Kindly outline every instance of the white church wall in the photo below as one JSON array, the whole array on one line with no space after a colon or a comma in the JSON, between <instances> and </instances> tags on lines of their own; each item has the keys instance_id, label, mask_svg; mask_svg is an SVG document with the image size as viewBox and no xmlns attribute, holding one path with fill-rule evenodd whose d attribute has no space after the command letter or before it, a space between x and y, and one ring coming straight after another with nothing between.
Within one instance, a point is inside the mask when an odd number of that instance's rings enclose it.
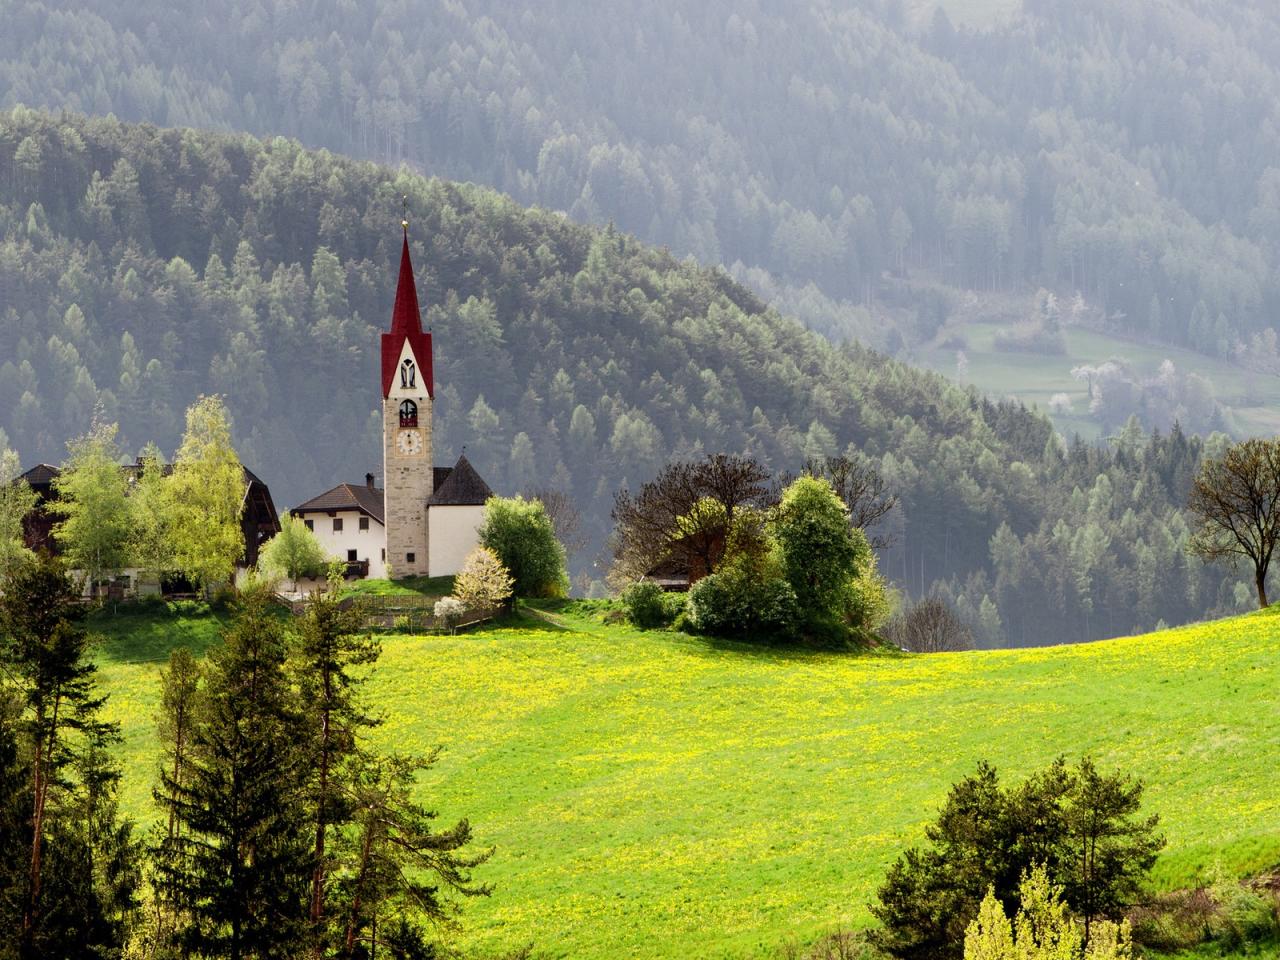
<instances>
[{"instance_id":1,"label":"white church wall","mask_svg":"<svg viewBox=\"0 0 1280 960\"><path fill-rule=\"evenodd\" d=\"M374 519L358 511L337 511L333 517L323 512L308 513L302 518L311 523L313 532L327 554L338 560L347 561L350 550L355 550L357 561L369 561L369 577L375 579L386 578L386 567L383 553L386 544L385 527ZM368 519L368 530L360 530L360 518ZM334 528L334 519L341 521L342 529L338 532Z\"/></svg>"},{"instance_id":2,"label":"white church wall","mask_svg":"<svg viewBox=\"0 0 1280 960\"><path fill-rule=\"evenodd\" d=\"M479 543L478 530L484 520L484 506L430 506L428 510L429 550L429 572L431 576L450 576L459 572L467 556Z\"/></svg>"}]
</instances>

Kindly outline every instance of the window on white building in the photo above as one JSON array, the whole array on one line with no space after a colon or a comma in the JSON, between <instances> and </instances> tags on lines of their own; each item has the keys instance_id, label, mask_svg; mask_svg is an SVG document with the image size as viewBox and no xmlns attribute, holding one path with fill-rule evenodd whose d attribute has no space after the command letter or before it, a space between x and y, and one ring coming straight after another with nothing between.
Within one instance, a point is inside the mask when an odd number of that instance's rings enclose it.
<instances>
[{"instance_id":1,"label":"window on white building","mask_svg":"<svg viewBox=\"0 0 1280 960\"><path fill-rule=\"evenodd\" d=\"M338 533L343 531L343 518L335 518L333 521L333 532Z\"/></svg>"},{"instance_id":2,"label":"window on white building","mask_svg":"<svg viewBox=\"0 0 1280 960\"><path fill-rule=\"evenodd\" d=\"M358 529L361 531L365 531L369 530L369 518L365 516L360 516L358 523Z\"/></svg>"},{"instance_id":3,"label":"window on white building","mask_svg":"<svg viewBox=\"0 0 1280 960\"><path fill-rule=\"evenodd\" d=\"M314 525L313 520L309 519L305 519L304 522L305 527L309 530L314 530Z\"/></svg>"},{"instance_id":4,"label":"window on white building","mask_svg":"<svg viewBox=\"0 0 1280 960\"><path fill-rule=\"evenodd\" d=\"M402 363L400 372L402 388L414 388L416 385L416 368L413 360L405 359Z\"/></svg>"}]
</instances>

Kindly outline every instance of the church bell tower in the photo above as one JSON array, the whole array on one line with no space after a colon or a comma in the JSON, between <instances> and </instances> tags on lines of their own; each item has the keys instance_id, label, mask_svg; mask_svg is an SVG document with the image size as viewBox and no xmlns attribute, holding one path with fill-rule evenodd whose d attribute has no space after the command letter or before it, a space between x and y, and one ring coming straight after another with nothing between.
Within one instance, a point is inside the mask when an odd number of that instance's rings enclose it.
<instances>
[{"instance_id":1,"label":"church bell tower","mask_svg":"<svg viewBox=\"0 0 1280 960\"><path fill-rule=\"evenodd\" d=\"M383 403L384 462L384 514L386 537L386 559L395 577L428 574L428 544L427 501L433 492L432 425L433 380L431 335L423 331L407 237L408 221L403 222L404 237L398 283L390 332L381 335L381 376Z\"/></svg>"}]
</instances>

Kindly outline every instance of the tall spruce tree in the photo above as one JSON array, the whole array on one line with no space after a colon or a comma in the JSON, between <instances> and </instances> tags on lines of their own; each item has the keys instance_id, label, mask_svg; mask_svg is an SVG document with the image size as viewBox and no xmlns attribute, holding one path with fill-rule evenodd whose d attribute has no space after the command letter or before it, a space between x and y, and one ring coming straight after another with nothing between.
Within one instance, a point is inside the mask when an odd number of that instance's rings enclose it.
<instances>
[{"instance_id":1,"label":"tall spruce tree","mask_svg":"<svg viewBox=\"0 0 1280 960\"><path fill-rule=\"evenodd\" d=\"M305 756L308 775L305 791L313 841L309 915L314 938L313 947L316 958L326 954L326 928L329 911L327 884L334 857L329 845L332 829L351 820L350 766L358 750L357 737L361 729L371 727L375 721L362 710L356 695L360 681L353 668L375 662L381 650L376 640L361 631L363 619L358 608L342 603L335 583L329 591L312 595L299 626L292 663L302 707L306 739L300 744Z\"/></svg>"},{"instance_id":2,"label":"tall spruce tree","mask_svg":"<svg viewBox=\"0 0 1280 960\"><path fill-rule=\"evenodd\" d=\"M297 746L307 740L286 670L286 630L262 592L247 595L221 646L210 651L206 672L206 694L191 731L190 752L178 778L163 770L157 799L175 821L174 837L164 837L157 847L157 891L180 910L177 939L185 953L231 960L294 958L306 932L307 884L311 871L305 812L306 753Z\"/></svg>"},{"instance_id":3,"label":"tall spruce tree","mask_svg":"<svg viewBox=\"0 0 1280 960\"><path fill-rule=\"evenodd\" d=\"M188 649L180 647L171 651L167 666L161 670L161 708L157 724L157 732L163 749L161 769L175 786L182 787L189 784L189 765L193 734L201 705L202 692L200 688L201 666ZM176 947L175 932L184 911L172 897L172 887L160 881L153 866L153 888L150 939L155 955L168 957ZM182 830L173 804L165 805L161 791L155 791L156 800L166 807L166 821L156 829L153 851L160 851L172 859L183 852L175 841ZM170 859L170 867L175 871L184 869L183 864Z\"/></svg>"}]
</instances>

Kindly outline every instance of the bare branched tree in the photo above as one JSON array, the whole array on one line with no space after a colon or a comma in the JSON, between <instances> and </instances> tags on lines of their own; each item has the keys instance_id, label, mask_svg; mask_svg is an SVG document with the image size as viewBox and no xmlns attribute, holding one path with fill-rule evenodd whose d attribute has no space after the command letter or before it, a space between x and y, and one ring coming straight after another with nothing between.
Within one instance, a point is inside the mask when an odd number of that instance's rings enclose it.
<instances>
[{"instance_id":1,"label":"bare branched tree","mask_svg":"<svg viewBox=\"0 0 1280 960\"><path fill-rule=\"evenodd\" d=\"M1230 447L1222 458L1204 460L1194 482L1188 505L1190 511L1201 523L1189 542L1189 551L1206 562L1247 560L1252 564L1259 605L1263 609L1269 605L1266 582L1269 566L1280 535L1280 440L1252 439Z\"/></svg>"},{"instance_id":2,"label":"bare branched tree","mask_svg":"<svg viewBox=\"0 0 1280 960\"><path fill-rule=\"evenodd\" d=\"M865 460L841 456L821 459L814 458L807 461L804 470L806 474L828 480L849 511L851 525L865 532L873 550L883 550L892 546L896 538L889 532L873 533L873 529L898 505L898 497L889 491L887 484L877 470ZM777 486L779 491L789 485L795 478L790 475L782 475Z\"/></svg>"},{"instance_id":3,"label":"bare branched tree","mask_svg":"<svg viewBox=\"0 0 1280 960\"><path fill-rule=\"evenodd\" d=\"M883 632L886 639L905 650L917 653L955 652L972 649L974 645L972 633L948 603L940 597L928 597L902 611L887 624Z\"/></svg>"},{"instance_id":4,"label":"bare branched tree","mask_svg":"<svg viewBox=\"0 0 1280 960\"><path fill-rule=\"evenodd\" d=\"M723 556L727 530L731 528L737 511L746 506L764 506L770 498L769 474L754 458L719 454L691 462L674 462L663 469L654 480L644 484L634 497L625 489L616 496L612 515L615 525L613 544L616 570L622 577L635 579L667 560L682 564L690 571L714 572Z\"/></svg>"},{"instance_id":5,"label":"bare branched tree","mask_svg":"<svg viewBox=\"0 0 1280 960\"><path fill-rule=\"evenodd\" d=\"M585 548L587 539L583 531L581 514L572 498L562 490L546 488L534 491L532 498L541 502L552 523L556 537L565 549L567 558L571 559Z\"/></svg>"}]
</instances>

